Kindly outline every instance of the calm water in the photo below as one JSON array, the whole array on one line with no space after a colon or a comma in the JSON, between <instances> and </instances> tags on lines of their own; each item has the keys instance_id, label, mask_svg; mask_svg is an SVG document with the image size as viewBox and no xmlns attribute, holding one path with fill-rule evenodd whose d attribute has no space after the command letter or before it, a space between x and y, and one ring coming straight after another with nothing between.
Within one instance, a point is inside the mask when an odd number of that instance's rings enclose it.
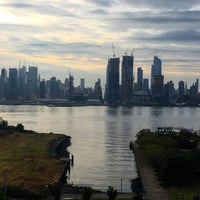
<instances>
[{"instance_id":1,"label":"calm water","mask_svg":"<svg viewBox=\"0 0 200 200\"><path fill-rule=\"evenodd\" d=\"M74 156L75 160L75 165L71 172L70 183L88 185L96 189L106 190L110 184L120 191L121 189L121 182L123 192L131 192L130 185L131 179L136 177L136 171L134 157L132 153L129 149L129 142L134 139L137 132L144 128L156 129L157 126L175 126L187 128L200 129L200 108L179 108L167 107L163 108L159 107L134 107L130 108L124 107L113 108L107 107L57 107L35 106L0 106L0 116L9 122L9 124L15 125L18 123L22 123L26 129L31 129L40 132L53 132L66 134L72 136L72 144L69 150Z\"/></svg>"}]
</instances>

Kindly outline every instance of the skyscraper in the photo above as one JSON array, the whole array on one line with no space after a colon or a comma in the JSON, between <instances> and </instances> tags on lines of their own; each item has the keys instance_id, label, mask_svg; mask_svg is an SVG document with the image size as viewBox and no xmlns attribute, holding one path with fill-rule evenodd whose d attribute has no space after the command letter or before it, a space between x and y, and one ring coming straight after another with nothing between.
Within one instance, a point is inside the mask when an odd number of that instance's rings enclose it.
<instances>
[{"instance_id":1,"label":"skyscraper","mask_svg":"<svg viewBox=\"0 0 200 200\"><path fill-rule=\"evenodd\" d=\"M137 85L139 91L140 89L140 92L143 88L143 71L141 67L140 67L138 68L137 69Z\"/></svg>"},{"instance_id":2,"label":"skyscraper","mask_svg":"<svg viewBox=\"0 0 200 200\"><path fill-rule=\"evenodd\" d=\"M52 77L50 80L50 97L53 99L59 98L60 96L60 88L59 83L56 79L56 77Z\"/></svg>"},{"instance_id":3,"label":"skyscraper","mask_svg":"<svg viewBox=\"0 0 200 200\"><path fill-rule=\"evenodd\" d=\"M34 100L32 101L36 100L38 91L38 67L33 66L29 66L29 69L27 77L28 94L28 99L30 100Z\"/></svg>"},{"instance_id":4,"label":"skyscraper","mask_svg":"<svg viewBox=\"0 0 200 200\"><path fill-rule=\"evenodd\" d=\"M26 87L27 81L26 83L27 79L26 81L27 77L26 70L26 66L21 67L23 68L19 68L19 93L18 93L21 100L24 100L25 99L26 91Z\"/></svg>"},{"instance_id":5,"label":"skyscraper","mask_svg":"<svg viewBox=\"0 0 200 200\"><path fill-rule=\"evenodd\" d=\"M154 56L153 64L151 70L151 84L152 98L153 102L160 103L162 103L163 99L164 80L164 76L162 74L162 63L160 59L158 57Z\"/></svg>"},{"instance_id":6,"label":"skyscraper","mask_svg":"<svg viewBox=\"0 0 200 200\"><path fill-rule=\"evenodd\" d=\"M6 82L7 84L7 71L4 67L1 71L1 78L5 84Z\"/></svg>"},{"instance_id":7,"label":"skyscraper","mask_svg":"<svg viewBox=\"0 0 200 200\"><path fill-rule=\"evenodd\" d=\"M99 77L97 82L95 82L94 93L94 97L99 100L102 101L102 93L101 80Z\"/></svg>"},{"instance_id":8,"label":"skyscraper","mask_svg":"<svg viewBox=\"0 0 200 200\"><path fill-rule=\"evenodd\" d=\"M0 86L0 99L5 100L6 95L7 91L7 71L5 68L1 70Z\"/></svg>"},{"instance_id":9,"label":"skyscraper","mask_svg":"<svg viewBox=\"0 0 200 200\"><path fill-rule=\"evenodd\" d=\"M125 55L123 56L122 65L122 81L121 85L122 93L122 98L121 98L123 103L128 104L130 103L133 93L133 65L134 59L133 55Z\"/></svg>"},{"instance_id":10,"label":"skyscraper","mask_svg":"<svg viewBox=\"0 0 200 200\"><path fill-rule=\"evenodd\" d=\"M9 80L8 95L8 100L17 100L18 92L18 72L17 68L9 68Z\"/></svg>"},{"instance_id":11,"label":"skyscraper","mask_svg":"<svg viewBox=\"0 0 200 200\"><path fill-rule=\"evenodd\" d=\"M168 104L170 104L174 103L174 92L175 94L174 83L171 81L170 81L166 83L164 87L164 102Z\"/></svg>"},{"instance_id":12,"label":"skyscraper","mask_svg":"<svg viewBox=\"0 0 200 200\"><path fill-rule=\"evenodd\" d=\"M154 56L153 64L151 70L151 85L154 84L154 80L153 77L158 75L162 75L162 63L160 59L158 57Z\"/></svg>"},{"instance_id":13,"label":"skyscraper","mask_svg":"<svg viewBox=\"0 0 200 200\"><path fill-rule=\"evenodd\" d=\"M145 78L143 80L143 91L149 91L149 79Z\"/></svg>"},{"instance_id":14,"label":"skyscraper","mask_svg":"<svg viewBox=\"0 0 200 200\"><path fill-rule=\"evenodd\" d=\"M162 75L154 75L153 77L152 92L152 98L153 102L158 103L162 103L163 101L163 94L164 90L163 92L164 86L164 76Z\"/></svg>"},{"instance_id":15,"label":"skyscraper","mask_svg":"<svg viewBox=\"0 0 200 200\"><path fill-rule=\"evenodd\" d=\"M40 83L40 91L39 89L40 93L39 91L39 97L42 98L46 98L46 86L44 78Z\"/></svg>"},{"instance_id":16,"label":"skyscraper","mask_svg":"<svg viewBox=\"0 0 200 200\"><path fill-rule=\"evenodd\" d=\"M183 101L185 94L185 85L183 81L179 81L178 88L178 92L179 98L182 102Z\"/></svg>"},{"instance_id":17,"label":"skyscraper","mask_svg":"<svg viewBox=\"0 0 200 200\"><path fill-rule=\"evenodd\" d=\"M85 88L85 80L86 79L82 78L80 80L80 88L83 89Z\"/></svg>"},{"instance_id":18,"label":"skyscraper","mask_svg":"<svg viewBox=\"0 0 200 200\"><path fill-rule=\"evenodd\" d=\"M120 59L116 57L112 57L114 58L110 58L108 61L107 67L106 82L105 99L108 104L112 104L118 102L120 98L119 91L119 67Z\"/></svg>"},{"instance_id":19,"label":"skyscraper","mask_svg":"<svg viewBox=\"0 0 200 200\"><path fill-rule=\"evenodd\" d=\"M69 76L69 84L68 95L68 99L72 100L72 99L74 95L74 78L70 73Z\"/></svg>"}]
</instances>

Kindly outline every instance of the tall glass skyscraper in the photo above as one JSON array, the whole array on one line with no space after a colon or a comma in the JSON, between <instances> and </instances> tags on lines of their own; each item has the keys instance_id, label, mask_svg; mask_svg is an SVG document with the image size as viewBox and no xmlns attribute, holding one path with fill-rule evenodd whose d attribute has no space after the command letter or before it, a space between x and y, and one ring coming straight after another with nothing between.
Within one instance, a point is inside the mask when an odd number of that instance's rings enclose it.
<instances>
[{"instance_id":1,"label":"tall glass skyscraper","mask_svg":"<svg viewBox=\"0 0 200 200\"><path fill-rule=\"evenodd\" d=\"M143 71L141 67L137 68L137 86L139 91L141 91L143 88Z\"/></svg>"},{"instance_id":2,"label":"tall glass skyscraper","mask_svg":"<svg viewBox=\"0 0 200 200\"><path fill-rule=\"evenodd\" d=\"M153 64L151 70L151 85L152 97L152 101L158 103L162 103L163 99L164 80L164 76L162 74L162 63L160 59L158 57L154 56Z\"/></svg>"},{"instance_id":3,"label":"tall glass skyscraper","mask_svg":"<svg viewBox=\"0 0 200 200\"><path fill-rule=\"evenodd\" d=\"M158 57L154 56L153 64L151 70L151 86L154 82L154 78L153 77L158 75L162 75L162 63L160 59Z\"/></svg>"},{"instance_id":4,"label":"tall glass skyscraper","mask_svg":"<svg viewBox=\"0 0 200 200\"><path fill-rule=\"evenodd\" d=\"M122 74L121 72L122 78L121 82L122 94L122 102L126 104L126 103L130 103L133 93L133 65L134 59L133 55L124 55L122 61Z\"/></svg>"},{"instance_id":5,"label":"tall glass skyscraper","mask_svg":"<svg viewBox=\"0 0 200 200\"><path fill-rule=\"evenodd\" d=\"M106 82L105 99L108 104L112 104L118 102L120 98L119 91L119 68L120 58L114 57L113 58L109 58L107 66Z\"/></svg>"}]
</instances>

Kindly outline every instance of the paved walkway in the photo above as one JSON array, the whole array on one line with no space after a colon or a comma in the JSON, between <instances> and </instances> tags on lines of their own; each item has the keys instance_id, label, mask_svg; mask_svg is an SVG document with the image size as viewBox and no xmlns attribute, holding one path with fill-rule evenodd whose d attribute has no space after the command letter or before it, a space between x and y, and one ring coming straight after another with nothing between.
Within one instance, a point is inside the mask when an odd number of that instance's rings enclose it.
<instances>
[{"instance_id":1,"label":"paved walkway","mask_svg":"<svg viewBox=\"0 0 200 200\"><path fill-rule=\"evenodd\" d=\"M61 200L71 200L73 199L78 200L82 199L82 197L80 193L62 193L61 198ZM93 198L104 199L108 199L108 197L106 193L93 193L91 197L91 199ZM118 198L128 199L133 198L133 194L129 193L119 193L117 197Z\"/></svg>"},{"instance_id":2,"label":"paved walkway","mask_svg":"<svg viewBox=\"0 0 200 200\"><path fill-rule=\"evenodd\" d=\"M136 159L137 165L138 170L142 180L144 188L145 188L146 192L144 196L146 199L153 200L169 200L168 194L166 190L162 187L161 188L160 183L158 180L152 167L148 161L142 156L140 150L139 151L139 147L135 142L134 144L134 151Z\"/></svg>"}]
</instances>

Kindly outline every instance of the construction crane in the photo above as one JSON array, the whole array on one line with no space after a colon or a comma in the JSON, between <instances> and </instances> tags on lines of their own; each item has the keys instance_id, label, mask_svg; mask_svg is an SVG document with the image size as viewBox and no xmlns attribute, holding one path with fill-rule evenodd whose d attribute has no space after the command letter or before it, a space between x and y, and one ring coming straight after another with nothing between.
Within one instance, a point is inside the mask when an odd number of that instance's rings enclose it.
<instances>
[{"instance_id":1,"label":"construction crane","mask_svg":"<svg viewBox=\"0 0 200 200\"><path fill-rule=\"evenodd\" d=\"M132 57L135 50L135 48L133 48L131 52L131 55Z\"/></svg>"}]
</instances>

